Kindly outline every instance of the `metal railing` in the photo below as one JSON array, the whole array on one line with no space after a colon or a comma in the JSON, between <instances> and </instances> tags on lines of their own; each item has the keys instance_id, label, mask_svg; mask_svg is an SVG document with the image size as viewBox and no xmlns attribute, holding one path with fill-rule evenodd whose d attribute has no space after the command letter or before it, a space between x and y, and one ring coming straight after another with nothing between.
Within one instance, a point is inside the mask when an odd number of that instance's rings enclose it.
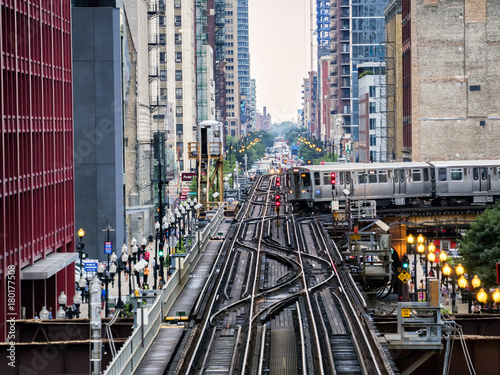
<instances>
[{"instance_id":1,"label":"metal railing","mask_svg":"<svg viewBox=\"0 0 500 375\"><path fill-rule=\"evenodd\" d=\"M164 290L158 291L159 295L150 308L146 307L142 307L142 311L147 317L147 324L140 324L133 332L120 349L117 355L108 365L103 374L116 375L124 375L133 374L137 369L153 342L158 333L166 312L170 309L199 259L203 250L205 249L224 217L224 208L220 207L215 214L209 224L195 235L193 246L190 249L178 262L182 262L182 266L177 268L166 284Z\"/></svg>"}]
</instances>

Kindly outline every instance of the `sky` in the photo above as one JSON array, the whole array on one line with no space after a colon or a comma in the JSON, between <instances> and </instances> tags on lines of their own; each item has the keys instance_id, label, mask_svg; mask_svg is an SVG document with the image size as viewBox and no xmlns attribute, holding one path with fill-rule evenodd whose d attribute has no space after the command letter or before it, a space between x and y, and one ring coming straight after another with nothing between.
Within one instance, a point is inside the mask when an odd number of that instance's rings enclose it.
<instances>
[{"instance_id":1,"label":"sky","mask_svg":"<svg viewBox=\"0 0 500 375\"><path fill-rule=\"evenodd\" d=\"M250 77L256 79L256 88L257 110L263 114L263 106L267 106L267 112L271 114L272 123L280 123L284 121L297 121L297 111L302 108L302 83L311 66L310 57L310 22L310 0L249 0L250 70Z\"/></svg>"}]
</instances>

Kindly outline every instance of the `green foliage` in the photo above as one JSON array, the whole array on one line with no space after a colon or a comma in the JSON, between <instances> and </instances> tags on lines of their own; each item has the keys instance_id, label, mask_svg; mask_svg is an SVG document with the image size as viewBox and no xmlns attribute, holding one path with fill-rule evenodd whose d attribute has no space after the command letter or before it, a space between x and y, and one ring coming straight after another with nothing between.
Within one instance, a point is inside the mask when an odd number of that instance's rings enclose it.
<instances>
[{"instance_id":1,"label":"green foliage","mask_svg":"<svg viewBox=\"0 0 500 375\"><path fill-rule=\"evenodd\" d=\"M373 75L373 72L371 71L365 71L361 73L358 78L359 79L363 78L365 76L369 75Z\"/></svg>"},{"instance_id":2,"label":"green foliage","mask_svg":"<svg viewBox=\"0 0 500 375\"><path fill-rule=\"evenodd\" d=\"M186 250L184 238L182 235L179 242L177 245L176 249L176 253L186 253Z\"/></svg>"},{"instance_id":3,"label":"green foliage","mask_svg":"<svg viewBox=\"0 0 500 375\"><path fill-rule=\"evenodd\" d=\"M483 286L490 287L496 285L496 263L500 261L500 204L498 201L495 206L484 211L471 226L464 236L459 241L461 254L464 258L463 264L467 272L471 275L477 275L481 280Z\"/></svg>"},{"instance_id":4,"label":"green foliage","mask_svg":"<svg viewBox=\"0 0 500 375\"><path fill-rule=\"evenodd\" d=\"M288 130L285 136L287 141L290 147L293 144L297 144L299 137L307 137L307 129L303 128L293 127Z\"/></svg>"}]
</instances>

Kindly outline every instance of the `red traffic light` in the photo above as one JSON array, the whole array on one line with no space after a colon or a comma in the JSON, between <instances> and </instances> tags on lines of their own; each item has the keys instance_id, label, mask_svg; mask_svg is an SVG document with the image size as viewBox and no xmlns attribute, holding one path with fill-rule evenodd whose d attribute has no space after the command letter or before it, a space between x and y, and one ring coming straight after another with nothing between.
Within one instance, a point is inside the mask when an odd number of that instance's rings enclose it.
<instances>
[{"instance_id":1,"label":"red traffic light","mask_svg":"<svg viewBox=\"0 0 500 375\"><path fill-rule=\"evenodd\" d=\"M325 163L323 159L321 162L321 165L324 165Z\"/></svg>"},{"instance_id":2,"label":"red traffic light","mask_svg":"<svg viewBox=\"0 0 500 375\"><path fill-rule=\"evenodd\" d=\"M336 175L333 171L333 173L331 173L331 183L333 186L336 182Z\"/></svg>"},{"instance_id":3,"label":"red traffic light","mask_svg":"<svg viewBox=\"0 0 500 375\"><path fill-rule=\"evenodd\" d=\"M275 198L276 201L279 201L280 199L280 195L276 195Z\"/></svg>"},{"instance_id":4,"label":"red traffic light","mask_svg":"<svg viewBox=\"0 0 500 375\"><path fill-rule=\"evenodd\" d=\"M280 206L280 201L277 201L276 204L276 206Z\"/></svg>"}]
</instances>

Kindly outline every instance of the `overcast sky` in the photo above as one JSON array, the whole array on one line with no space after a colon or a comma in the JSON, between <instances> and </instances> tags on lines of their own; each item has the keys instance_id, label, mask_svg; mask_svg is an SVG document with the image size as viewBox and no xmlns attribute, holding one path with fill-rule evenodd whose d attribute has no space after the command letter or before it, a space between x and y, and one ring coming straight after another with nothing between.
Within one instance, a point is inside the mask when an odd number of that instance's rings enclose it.
<instances>
[{"instance_id":1,"label":"overcast sky","mask_svg":"<svg viewBox=\"0 0 500 375\"><path fill-rule=\"evenodd\" d=\"M256 88L257 108L259 112L263 113L263 106L267 106L267 112L271 114L273 123L279 123L283 121L297 121L297 110L302 108L302 102L301 85L311 65L310 58L310 28L309 24L310 14L310 0L249 0L250 70L250 76L256 80Z\"/></svg>"}]
</instances>

